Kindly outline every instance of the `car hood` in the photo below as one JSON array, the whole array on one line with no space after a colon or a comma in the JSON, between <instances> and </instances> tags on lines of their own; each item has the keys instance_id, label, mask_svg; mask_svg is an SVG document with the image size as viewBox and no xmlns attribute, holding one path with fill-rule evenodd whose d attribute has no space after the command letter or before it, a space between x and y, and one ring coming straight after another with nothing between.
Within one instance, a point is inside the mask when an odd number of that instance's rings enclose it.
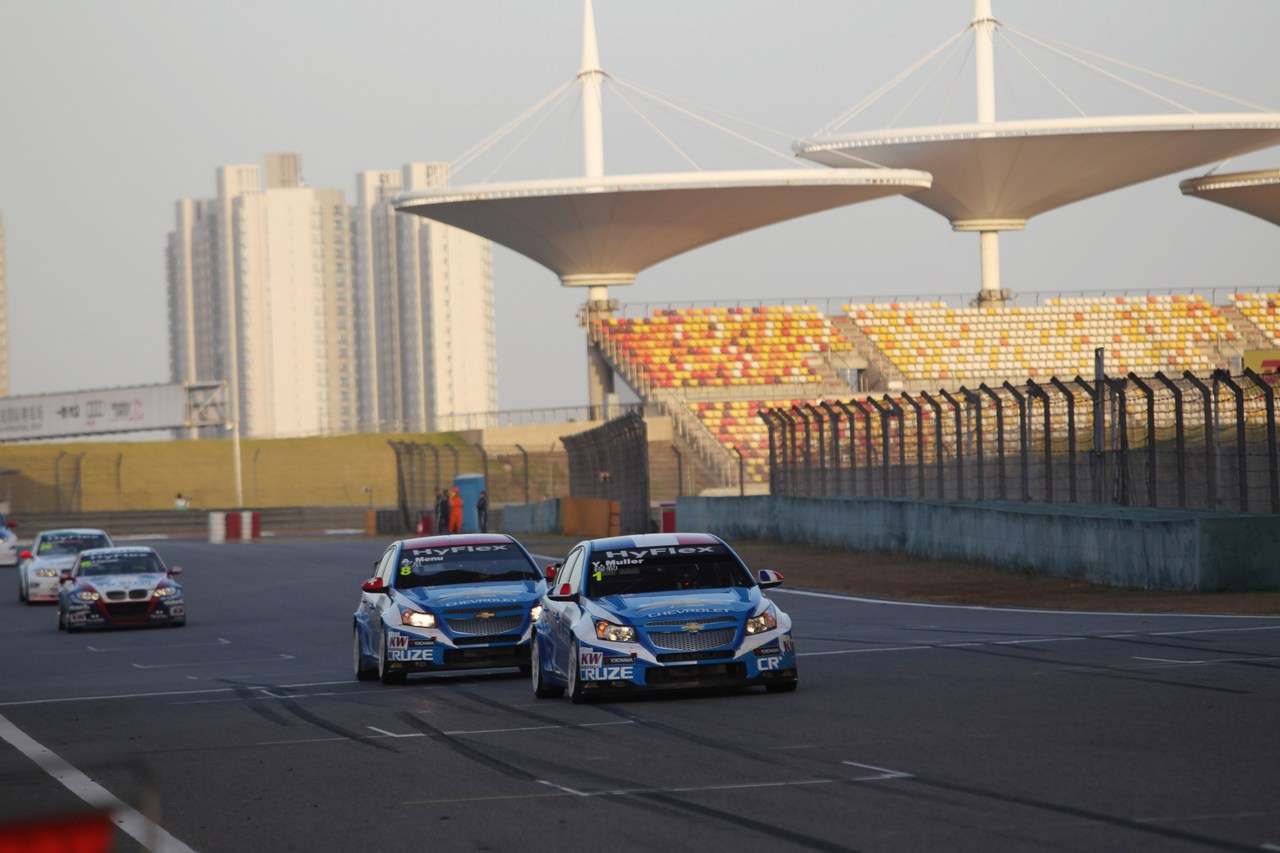
<instances>
[{"instance_id":1,"label":"car hood","mask_svg":"<svg viewBox=\"0 0 1280 853\"><path fill-rule=\"evenodd\" d=\"M77 554L49 554L45 555L35 555L32 559L31 566L39 568L49 568L57 570L68 569L72 568L75 564L77 558Z\"/></svg>"},{"instance_id":2,"label":"car hood","mask_svg":"<svg viewBox=\"0 0 1280 853\"><path fill-rule=\"evenodd\" d=\"M531 581L515 581L489 584L424 587L396 590L398 597L408 604L429 609L434 612L481 607L498 607L515 605L532 606L544 591L544 583Z\"/></svg>"},{"instance_id":3,"label":"car hood","mask_svg":"<svg viewBox=\"0 0 1280 853\"><path fill-rule=\"evenodd\" d=\"M652 622L684 619L703 620L715 617L729 617L740 620L752 615L759 607L761 598L759 589L754 587L716 590L687 591L658 594L614 595L591 602L611 614L622 618L635 625L642 626Z\"/></svg>"},{"instance_id":4,"label":"car hood","mask_svg":"<svg viewBox=\"0 0 1280 853\"><path fill-rule=\"evenodd\" d=\"M123 591L133 589L154 587L168 578L164 573L131 574L98 575L78 579L80 583L90 585L99 592Z\"/></svg>"}]
</instances>

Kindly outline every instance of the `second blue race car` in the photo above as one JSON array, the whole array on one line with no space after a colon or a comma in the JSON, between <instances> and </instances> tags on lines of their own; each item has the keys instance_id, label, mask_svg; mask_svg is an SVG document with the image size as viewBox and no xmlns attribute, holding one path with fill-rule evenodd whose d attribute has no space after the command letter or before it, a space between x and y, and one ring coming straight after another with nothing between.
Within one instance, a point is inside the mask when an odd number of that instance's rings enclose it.
<instances>
[{"instance_id":1,"label":"second blue race car","mask_svg":"<svg viewBox=\"0 0 1280 853\"><path fill-rule=\"evenodd\" d=\"M523 546L510 536L495 534L427 536L392 542L376 565L376 575L362 584L362 596L354 618L353 645L354 671L358 680L378 679L385 683L401 683L409 673L456 669L515 667L528 671L531 622L547 585L542 572Z\"/></svg>"},{"instance_id":2,"label":"second blue race car","mask_svg":"<svg viewBox=\"0 0 1280 853\"><path fill-rule=\"evenodd\" d=\"M798 680L791 621L761 590L781 584L781 575L765 569L755 577L724 542L711 534L675 533L589 540L576 545L559 568L535 626L531 661L534 693L540 699L568 693L575 703L605 692L762 684L772 693L795 690Z\"/></svg>"}]
</instances>

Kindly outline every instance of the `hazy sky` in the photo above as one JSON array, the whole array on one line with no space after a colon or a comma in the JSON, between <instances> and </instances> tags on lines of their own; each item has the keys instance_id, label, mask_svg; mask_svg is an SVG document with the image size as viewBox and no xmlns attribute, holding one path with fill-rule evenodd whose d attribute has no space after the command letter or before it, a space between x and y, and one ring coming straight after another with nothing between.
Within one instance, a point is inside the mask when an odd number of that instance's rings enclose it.
<instances>
[{"instance_id":1,"label":"hazy sky","mask_svg":"<svg viewBox=\"0 0 1280 853\"><path fill-rule=\"evenodd\" d=\"M213 197L218 165L261 162L268 151L300 151L308 186L344 189L352 202L356 172L430 160L451 162L577 73L581 55L581 0L252 0L48 0L0 0L0 209L6 235L14 395L168 381L164 248L177 199ZM781 132L753 135L786 156L791 139L815 133L966 25L974 11L969 0L595 0L602 66L620 80L673 94ZM945 219L906 199L887 199L826 213L740 236L661 264L610 294L625 303L831 297L972 295L980 284L977 236L953 233ZM1189 288L1280 288L1280 228L1179 192L1177 182L1203 169L1140 185L1037 217L1025 231L1002 236L1003 284L1017 292ZM1280 3L1269 0L993 0L994 15L1010 28L1091 50L1280 111ZM554 273L495 246L500 405L504 410L585 404L584 334L574 317L584 292L562 288ZM996 42L1000 119L1077 114L1041 77L1048 76L1088 115L1173 112L1173 108L1072 68L1023 38ZM605 91L606 172L671 171L689 167L630 111L629 101L708 169L786 166L781 158L714 141L691 123L624 90L627 102ZM973 120L973 63L967 41L845 126L850 131ZM580 116L570 96L537 127L525 145L503 144L454 177L457 184L581 173ZM1122 70L1118 72L1201 112L1237 112L1245 108ZM1235 160L1223 169L1280 168L1280 147Z\"/></svg>"}]
</instances>

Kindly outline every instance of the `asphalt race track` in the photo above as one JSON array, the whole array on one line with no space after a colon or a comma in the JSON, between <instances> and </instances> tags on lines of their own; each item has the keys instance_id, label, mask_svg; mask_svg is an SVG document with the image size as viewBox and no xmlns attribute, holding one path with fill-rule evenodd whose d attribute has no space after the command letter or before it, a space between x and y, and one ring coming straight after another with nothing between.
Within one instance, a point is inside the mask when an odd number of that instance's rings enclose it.
<instances>
[{"instance_id":1,"label":"asphalt race track","mask_svg":"<svg viewBox=\"0 0 1280 853\"><path fill-rule=\"evenodd\" d=\"M104 802L117 810L117 849L272 850L650 850L1085 851L1280 850L1280 619L1059 613L881 603L781 588L773 598L795 618L801 682L795 694L731 693L616 699L585 706L535 698L516 671L415 678L397 687L357 682L351 674L351 614L381 543L337 537L216 546L183 540L154 542L169 563L184 566L189 626L70 635L56 631L56 608L18 604L14 569L0 573L0 787L0 822L77 813Z\"/></svg>"}]
</instances>

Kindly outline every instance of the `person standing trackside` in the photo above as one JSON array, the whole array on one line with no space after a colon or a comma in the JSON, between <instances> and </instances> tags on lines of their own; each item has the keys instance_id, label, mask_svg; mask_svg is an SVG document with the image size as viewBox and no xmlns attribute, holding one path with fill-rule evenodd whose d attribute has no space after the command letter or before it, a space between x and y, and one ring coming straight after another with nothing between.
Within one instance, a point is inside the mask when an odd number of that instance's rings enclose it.
<instances>
[{"instance_id":1,"label":"person standing trackside","mask_svg":"<svg viewBox=\"0 0 1280 853\"><path fill-rule=\"evenodd\" d=\"M450 501L444 491L437 490L435 507L436 527L437 534L443 534L448 532L449 526Z\"/></svg>"},{"instance_id":2,"label":"person standing trackside","mask_svg":"<svg viewBox=\"0 0 1280 853\"><path fill-rule=\"evenodd\" d=\"M448 498L449 515L448 516L448 532L453 534L462 532L463 509L463 501L458 488L454 487L451 494Z\"/></svg>"},{"instance_id":3,"label":"person standing trackside","mask_svg":"<svg viewBox=\"0 0 1280 853\"><path fill-rule=\"evenodd\" d=\"M481 489L476 503L477 517L479 531L483 533L487 532L487 496L485 491Z\"/></svg>"}]
</instances>

